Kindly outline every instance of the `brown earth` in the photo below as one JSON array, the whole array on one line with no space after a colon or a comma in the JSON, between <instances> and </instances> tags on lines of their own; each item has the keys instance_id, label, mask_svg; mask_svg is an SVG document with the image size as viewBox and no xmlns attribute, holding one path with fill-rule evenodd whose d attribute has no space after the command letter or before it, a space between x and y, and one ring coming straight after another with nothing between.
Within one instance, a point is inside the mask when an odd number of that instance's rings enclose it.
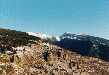
<instances>
[{"instance_id":1,"label":"brown earth","mask_svg":"<svg viewBox=\"0 0 109 75\"><path fill-rule=\"evenodd\" d=\"M30 46L24 46L22 47L26 50L17 51L17 53L15 54L0 54L0 75L109 75L109 62L106 62L100 59L91 57L83 56L80 55L74 52L72 52L68 50L64 49L54 45L47 44L43 42L39 42L41 43L33 44Z\"/></svg>"}]
</instances>

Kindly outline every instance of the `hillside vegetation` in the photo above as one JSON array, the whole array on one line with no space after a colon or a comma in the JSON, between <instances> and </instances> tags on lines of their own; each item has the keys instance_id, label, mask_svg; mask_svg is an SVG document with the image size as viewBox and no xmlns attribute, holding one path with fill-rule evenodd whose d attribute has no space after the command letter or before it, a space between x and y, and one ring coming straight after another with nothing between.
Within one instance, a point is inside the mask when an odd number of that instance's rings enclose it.
<instances>
[{"instance_id":1,"label":"hillside vegetation","mask_svg":"<svg viewBox=\"0 0 109 75\"><path fill-rule=\"evenodd\" d=\"M9 49L7 50L11 50L11 47L14 47L26 45L30 43L36 43L33 41L37 41L40 39L37 37L29 35L25 32L18 31L14 30L6 29L0 29L0 51L3 51Z\"/></svg>"}]
</instances>

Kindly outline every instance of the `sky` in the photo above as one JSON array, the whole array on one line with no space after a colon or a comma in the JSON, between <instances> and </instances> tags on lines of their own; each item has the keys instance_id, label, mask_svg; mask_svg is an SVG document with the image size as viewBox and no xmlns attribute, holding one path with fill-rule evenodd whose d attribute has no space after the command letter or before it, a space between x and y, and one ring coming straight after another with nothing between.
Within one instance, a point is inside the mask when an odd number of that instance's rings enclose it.
<instances>
[{"instance_id":1,"label":"sky","mask_svg":"<svg viewBox=\"0 0 109 75\"><path fill-rule=\"evenodd\" d=\"M60 35L64 33L65 32L79 33L83 33L96 36L103 37L109 39L109 0L0 0L0 28L4 28L15 29L20 31L33 32L39 32L51 34L56 35Z\"/></svg>"}]
</instances>

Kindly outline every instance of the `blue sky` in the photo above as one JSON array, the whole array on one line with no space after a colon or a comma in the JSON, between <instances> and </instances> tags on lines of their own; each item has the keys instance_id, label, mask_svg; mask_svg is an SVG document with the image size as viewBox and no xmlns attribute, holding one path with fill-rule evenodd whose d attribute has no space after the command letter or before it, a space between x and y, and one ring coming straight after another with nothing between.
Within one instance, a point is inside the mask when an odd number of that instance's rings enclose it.
<instances>
[{"instance_id":1,"label":"blue sky","mask_svg":"<svg viewBox=\"0 0 109 75\"><path fill-rule=\"evenodd\" d=\"M0 0L0 27L4 28L8 28L13 29L24 31L41 32L55 35L59 35L65 32L80 33L84 33L88 34L102 37L107 38L109 39L109 0Z\"/></svg>"}]
</instances>

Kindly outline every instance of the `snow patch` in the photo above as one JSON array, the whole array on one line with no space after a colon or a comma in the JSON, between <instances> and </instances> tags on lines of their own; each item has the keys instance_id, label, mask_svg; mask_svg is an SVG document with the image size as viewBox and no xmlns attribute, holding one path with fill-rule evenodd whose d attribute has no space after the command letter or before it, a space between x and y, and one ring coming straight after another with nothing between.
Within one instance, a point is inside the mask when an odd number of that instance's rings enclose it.
<instances>
[{"instance_id":1,"label":"snow patch","mask_svg":"<svg viewBox=\"0 0 109 75\"><path fill-rule=\"evenodd\" d=\"M27 31L28 35L30 35L35 36L40 38L43 39L47 39L49 36L45 34L41 33L28 32Z\"/></svg>"},{"instance_id":2,"label":"snow patch","mask_svg":"<svg viewBox=\"0 0 109 75\"><path fill-rule=\"evenodd\" d=\"M52 39L53 36L41 33L28 32L27 31L28 35L30 35L35 36L40 38L43 39ZM60 37L56 36L55 35L56 41L60 41Z\"/></svg>"}]
</instances>

